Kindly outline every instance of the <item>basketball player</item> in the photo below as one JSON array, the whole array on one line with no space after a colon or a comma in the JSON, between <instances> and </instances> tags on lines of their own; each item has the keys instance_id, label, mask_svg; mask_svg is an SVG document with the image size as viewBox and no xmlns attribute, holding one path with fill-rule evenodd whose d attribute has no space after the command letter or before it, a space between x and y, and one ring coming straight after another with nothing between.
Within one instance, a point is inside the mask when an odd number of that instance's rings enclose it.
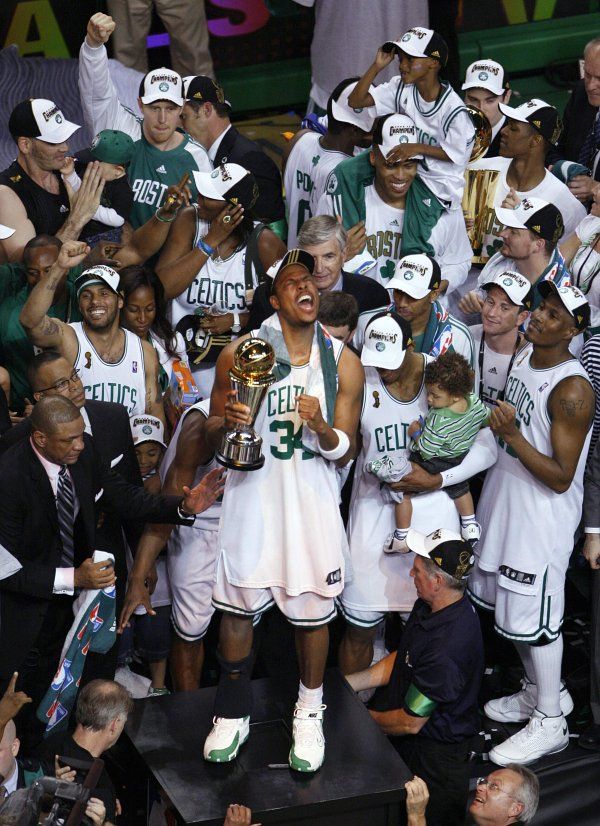
<instances>
[{"instance_id":1,"label":"basketball player","mask_svg":"<svg viewBox=\"0 0 600 826\"><path fill-rule=\"evenodd\" d=\"M481 310L482 324L471 327L476 353L474 392L488 407L493 407L499 399L503 399L507 378L516 356L527 343L520 329L528 318L533 300L531 285L525 277L513 271L504 271L495 276L481 286L485 296Z\"/></svg>"},{"instance_id":2,"label":"basketball player","mask_svg":"<svg viewBox=\"0 0 600 826\"><path fill-rule=\"evenodd\" d=\"M583 474L590 439L595 400L593 390L584 368L569 352L569 343L589 324L590 307L579 289L547 281L537 286L543 300L533 312L525 336L532 345L517 356L507 380L504 402L499 400L489 419L500 448L497 463L487 474L476 516L482 527L482 537L475 549L476 562L468 586L475 603L495 612L496 631L514 642L525 669L523 688L519 693L489 701L484 707L487 717L501 722L525 722L527 726L490 751L490 759L500 765L516 762L526 764L567 747L570 738L565 717L573 708L572 699L560 679L563 646L561 628L564 605L565 575L581 513L583 494Z\"/></svg>"},{"instance_id":3,"label":"basketball player","mask_svg":"<svg viewBox=\"0 0 600 826\"><path fill-rule=\"evenodd\" d=\"M83 321L68 324L45 314L53 302L56 289L67 272L60 255L58 260L33 289L21 312L20 320L33 344L44 349L55 349L79 372L84 386L86 398L121 403L127 408L129 415L148 413L157 417L164 423L164 411L158 381L158 360L153 346L119 325L119 314L124 300L118 291L120 275L107 265L97 265L84 271L74 284ZM82 244L84 254L87 248Z\"/></svg>"},{"instance_id":4,"label":"basketball player","mask_svg":"<svg viewBox=\"0 0 600 826\"><path fill-rule=\"evenodd\" d=\"M387 310L376 315L367 326L361 359L365 368L365 380L360 425L361 450L358 456L351 500L348 532L353 578L345 587L338 603L348 624L340 649L340 667L346 675L370 666L373 655L373 641L387 611L410 612L417 595L410 575L413 560L411 553L389 556L382 551L385 540L394 529L394 509L390 499L386 497L377 478L364 470L367 463L387 455L395 458L408 457L411 445L408 430L411 423L428 412L427 394L424 382L425 365L433 360L430 355L416 352L412 344L410 324L394 310ZM495 461L496 449L492 433L486 428L478 434L475 443L460 465L435 476L432 492L412 498L414 511L411 524L416 530L429 529L432 519L438 524L456 532L459 524L456 509L451 499L440 487L465 480L488 467Z\"/></svg>"},{"instance_id":5,"label":"basketball player","mask_svg":"<svg viewBox=\"0 0 600 826\"><path fill-rule=\"evenodd\" d=\"M291 250L269 272L273 280L271 302L277 313L265 321L255 334L272 344L276 356L275 383L270 387L258 413L254 429L263 438L264 467L252 472L228 470L219 535L219 558L212 603L222 611L219 648L221 674L216 697L214 725L204 745L204 759L220 763L233 760L249 734L252 621L275 603L295 628L300 674L300 690L294 713L293 742L289 757L290 768L307 773L317 770L324 760L323 713L323 678L328 648L328 623L336 614L334 599L343 588L346 541L338 505L339 497L336 464L343 466L353 454L364 375L359 360L343 343L329 337L317 322L319 295L312 273L315 259L303 250ZM217 448L225 431L249 422L249 408L235 400L228 374L241 339L226 347L218 361L208 429L213 445Z\"/></svg>"},{"instance_id":6,"label":"basketball player","mask_svg":"<svg viewBox=\"0 0 600 826\"><path fill-rule=\"evenodd\" d=\"M348 96L356 84L356 78L343 80L333 91L328 101L327 130L324 136L310 129L299 130L290 143L288 155L283 168L288 217L288 248L297 247L298 232L307 219L319 214L317 207L320 197L324 192L328 175L338 163L353 155L355 145L367 149L370 145L370 134L374 121L374 111L367 109L356 111L348 106Z\"/></svg>"},{"instance_id":7,"label":"basketball player","mask_svg":"<svg viewBox=\"0 0 600 826\"><path fill-rule=\"evenodd\" d=\"M138 546L133 567L129 575L126 597L120 621L120 631L123 631L132 613L138 605L143 605L150 614L154 613L145 583L154 562L168 541L167 566L172 596L172 610L171 619L173 630L170 664L175 691L192 690L199 687L204 655L203 639L214 611L211 600L217 554L217 536L221 504L217 501L198 517L189 530L180 530L180 526L160 525L147 525ZM205 431L210 402L206 399L193 405L185 411L171 440L160 469L163 493L181 489L181 485L193 486L215 467L214 451L207 445Z\"/></svg>"}]
</instances>

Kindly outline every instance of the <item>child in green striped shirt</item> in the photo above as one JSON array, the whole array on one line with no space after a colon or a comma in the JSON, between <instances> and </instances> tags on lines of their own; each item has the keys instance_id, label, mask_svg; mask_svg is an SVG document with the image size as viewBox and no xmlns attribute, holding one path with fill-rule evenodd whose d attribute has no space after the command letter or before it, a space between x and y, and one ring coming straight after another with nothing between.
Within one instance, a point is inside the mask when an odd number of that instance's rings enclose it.
<instances>
[{"instance_id":1,"label":"child in green striped shirt","mask_svg":"<svg viewBox=\"0 0 600 826\"><path fill-rule=\"evenodd\" d=\"M460 464L473 443L480 429L487 425L489 410L472 391L474 374L464 357L454 352L446 352L426 366L424 377L429 408L426 418L411 423L408 433L414 443L408 459L432 474L436 474ZM461 536L474 544L480 537L480 525L475 521L474 506L468 481L444 487L445 492L453 499L460 515ZM390 490L394 501L396 530L386 541L384 551L388 553L404 553L408 551L406 539L412 516L411 496ZM388 484L398 480L409 471L394 473L393 461L389 456L371 463L368 469Z\"/></svg>"}]
</instances>

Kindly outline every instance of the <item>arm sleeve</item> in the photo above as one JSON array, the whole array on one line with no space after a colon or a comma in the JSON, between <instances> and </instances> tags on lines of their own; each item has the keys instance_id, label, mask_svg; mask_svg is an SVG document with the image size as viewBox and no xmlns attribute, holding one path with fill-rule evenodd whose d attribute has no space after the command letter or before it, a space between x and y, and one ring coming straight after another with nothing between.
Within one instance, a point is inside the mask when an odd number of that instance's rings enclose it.
<instances>
[{"instance_id":1,"label":"arm sleeve","mask_svg":"<svg viewBox=\"0 0 600 826\"><path fill-rule=\"evenodd\" d=\"M407 712L417 716L430 716L439 703L448 703L456 700L464 686L464 679L456 665L449 657L439 655L425 654L414 667L413 679L405 696L404 707Z\"/></svg>"},{"instance_id":2,"label":"arm sleeve","mask_svg":"<svg viewBox=\"0 0 600 826\"><path fill-rule=\"evenodd\" d=\"M396 76L386 83L380 84L370 91L374 102L375 109L377 116L382 116L390 113L394 113L398 111L396 101L398 89L401 84L400 76Z\"/></svg>"},{"instance_id":3,"label":"arm sleeve","mask_svg":"<svg viewBox=\"0 0 600 826\"><path fill-rule=\"evenodd\" d=\"M74 568L56 568L53 588L53 593L58 594L74 595Z\"/></svg>"},{"instance_id":4,"label":"arm sleeve","mask_svg":"<svg viewBox=\"0 0 600 826\"><path fill-rule=\"evenodd\" d=\"M495 463L497 456L497 445L494 437L490 429L487 427L480 430L471 448L461 463L457 466L441 472L442 482L442 488L448 485L464 482L480 472L486 470Z\"/></svg>"},{"instance_id":5,"label":"arm sleeve","mask_svg":"<svg viewBox=\"0 0 600 826\"><path fill-rule=\"evenodd\" d=\"M117 211L109 207L100 206L94 214L93 219L109 227L122 227L125 221L123 217L119 215Z\"/></svg>"},{"instance_id":6,"label":"arm sleeve","mask_svg":"<svg viewBox=\"0 0 600 826\"><path fill-rule=\"evenodd\" d=\"M79 93L86 125L94 135L106 128L125 132L134 140L139 140L141 136L140 120L120 103L115 87L110 76L107 52L104 45L94 48L89 46L84 39L79 56Z\"/></svg>"},{"instance_id":7,"label":"arm sleeve","mask_svg":"<svg viewBox=\"0 0 600 826\"><path fill-rule=\"evenodd\" d=\"M458 209L444 213L433 230L431 240L435 249L436 257L441 269L442 277L448 281L447 295L456 290L466 281L471 264L472 252L467 233L462 210Z\"/></svg>"}]
</instances>

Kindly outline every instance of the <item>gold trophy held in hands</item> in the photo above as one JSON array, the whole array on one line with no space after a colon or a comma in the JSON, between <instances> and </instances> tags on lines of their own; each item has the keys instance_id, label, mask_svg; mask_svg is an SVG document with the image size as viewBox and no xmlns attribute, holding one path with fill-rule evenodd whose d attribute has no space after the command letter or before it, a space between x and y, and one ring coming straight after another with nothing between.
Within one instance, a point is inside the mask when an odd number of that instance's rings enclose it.
<instances>
[{"instance_id":1,"label":"gold trophy held in hands","mask_svg":"<svg viewBox=\"0 0 600 826\"><path fill-rule=\"evenodd\" d=\"M220 447L216 454L216 458L219 463L231 469L247 471L256 470L264 465L265 457L261 454L262 438L256 434L253 428L257 415L268 389L276 380L272 372L275 362L275 355L272 345L260 338L249 338L240 343L234 352L234 365L229 374L232 388L236 391L238 402L247 405L251 412L251 422L247 425L239 425L224 434Z\"/></svg>"},{"instance_id":2,"label":"gold trophy held in hands","mask_svg":"<svg viewBox=\"0 0 600 826\"><path fill-rule=\"evenodd\" d=\"M498 170L484 169L471 169L467 168L465 172L465 186L462 203L463 212L466 219L473 221L473 226L467 231L473 252L472 264L485 264L490 258L483 249L483 238L485 231L485 225L487 216L494 211L494 203L496 188L500 173ZM476 130L475 139L470 159L473 162L484 156L492 140L492 129L489 121L485 114L478 108L470 105L466 107Z\"/></svg>"}]
</instances>

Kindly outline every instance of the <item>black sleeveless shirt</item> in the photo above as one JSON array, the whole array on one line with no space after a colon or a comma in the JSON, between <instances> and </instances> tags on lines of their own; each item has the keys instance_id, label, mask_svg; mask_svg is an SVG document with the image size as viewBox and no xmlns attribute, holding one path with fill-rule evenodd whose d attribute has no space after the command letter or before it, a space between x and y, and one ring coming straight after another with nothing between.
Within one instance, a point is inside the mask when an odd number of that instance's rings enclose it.
<instances>
[{"instance_id":1,"label":"black sleeveless shirt","mask_svg":"<svg viewBox=\"0 0 600 826\"><path fill-rule=\"evenodd\" d=\"M69 198L60 174L55 173L59 183L59 195L48 192L31 179L15 159L9 167L0 173L0 185L4 185L13 190L23 203L29 219L34 226L36 235L43 234L55 235L65 222L70 212Z\"/></svg>"}]
</instances>

